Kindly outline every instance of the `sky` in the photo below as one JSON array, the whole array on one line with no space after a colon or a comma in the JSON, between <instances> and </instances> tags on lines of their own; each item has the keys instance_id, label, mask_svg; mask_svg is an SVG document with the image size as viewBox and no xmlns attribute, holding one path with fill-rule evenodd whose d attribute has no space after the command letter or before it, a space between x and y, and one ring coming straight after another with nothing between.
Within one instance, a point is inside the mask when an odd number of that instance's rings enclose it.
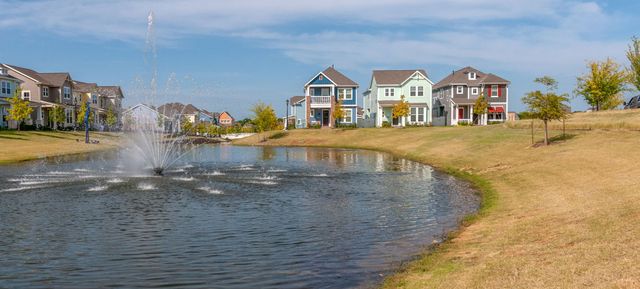
<instances>
[{"instance_id":1,"label":"sky","mask_svg":"<svg viewBox=\"0 0 640 289\"><path fill-rule=\"evenodd\" d=\"M58 0L52 1L28 1L0 0L0 62L34 69L41 72L70 72L74 80L123 86L126 106L142 102L181 101L212 111L228 111L237 118L251 117L250 107L259 101L273 105L279 115L284 115L286 98L303 93L304 83L330 65L360 84L359 95L369 86L372 69L425 69L434 84L453 71L468 66L511 80L509 91L510 111L526 110L520 99L525 93L539 88L532 79L546 74L559 80L559 91L573 94L577 76L585 73L587 61L611 58L624 66L629 66L624 54L632 37L640 34L640 1L482 0L330 0L318 1L296 0L233 0L135 1L121 0L99 1ZM154 67L147 39L148 13L154 12L154 28L158 82L158 96L150 100L148 87ZM584 110L588 105L578 96L570 98L573 110Z\"/></svg>"}]
</instances>

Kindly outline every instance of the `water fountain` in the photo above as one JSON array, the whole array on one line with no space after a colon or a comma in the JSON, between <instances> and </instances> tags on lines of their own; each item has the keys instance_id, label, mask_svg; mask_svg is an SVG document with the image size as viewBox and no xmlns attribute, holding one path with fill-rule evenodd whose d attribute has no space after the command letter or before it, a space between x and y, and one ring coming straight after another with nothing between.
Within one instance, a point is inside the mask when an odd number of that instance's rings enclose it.
<instances>
[{"instance_id":1,"label":"water fountain","mask_svg":"<svg viewBox=\"0 0 640 289\"><path fill-rule=\"evenodd\" d=\"M171 166L194 147L189 141L188 137L180 132L175 126L179 125L186 106L183 106L177 110L171 109L170 110L158 111L158 115L140 115L131 120L134 124L127 126L131 129L128 135L129 143L129 148L141 155L144 161L152 170L156 175L161 176L167 167ZM147 19L147 28L145 46L145 63L149 72L149 79L148 86L144 91L144 99L146 104L153 108L158 108L159 101L158 92L158 79L156 38L154 24L154 12L149 12ZM168 127L167 119L171 121L171 127Z\"/></svg>"}]
</instances>

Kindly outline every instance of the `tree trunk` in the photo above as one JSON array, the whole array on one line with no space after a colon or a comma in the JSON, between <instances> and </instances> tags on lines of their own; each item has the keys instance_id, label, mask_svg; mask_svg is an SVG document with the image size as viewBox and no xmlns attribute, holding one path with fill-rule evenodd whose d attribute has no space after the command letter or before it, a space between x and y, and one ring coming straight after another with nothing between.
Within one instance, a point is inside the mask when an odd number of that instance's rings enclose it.
<instances>
[{"instance_id":1,"label":"tree trunk","mask_svg":"<svg viewBox=\"0 0 640 289\"><path fill-rule=\"evenodd\" d=\"M545 146L548 146L549 144L548 135L547 120L544 120L545 139L544 140Z\"/></svg>"},{"instance_id":2,"label":"tree trunk","mask_svg":"<svg viewBox=\"0 0 640 289\"><path fill-rule=\"evenodd\" d=\"M533 146L534 142L534 119L532 119L531 122L531 143Z\"/></svg>"}]
</instances>

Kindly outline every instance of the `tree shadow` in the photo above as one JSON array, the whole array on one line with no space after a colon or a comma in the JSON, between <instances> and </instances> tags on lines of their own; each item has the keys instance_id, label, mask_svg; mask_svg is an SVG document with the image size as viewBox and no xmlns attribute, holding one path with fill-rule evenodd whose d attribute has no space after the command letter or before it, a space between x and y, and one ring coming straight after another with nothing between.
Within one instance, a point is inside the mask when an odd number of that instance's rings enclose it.
<instances>
[{"instance_id":1,"label":"tree shadow","mask_svg":"<svg viewBox=\"0 0 640 289\"><path fill-rule=\"evenodd\" d=\"M552 145L561 143L572 139L576 137L578 135L574 134L560 134L562 135L557 135L549 138L549 145ZM539 147L545 147L544 140L535 143L531 146L536 148Z\"/></svg>"},{"instance_id":2,"label":"tree shadow","mask_svg":"<svg viewBox=\"0 0 640 289\"><path fill-rule=\"evenodd\" d=\"M42 133L34 132L31 133L31 134L39 136L54 138L61 139L70 139L67 137L54 135Z\"/></svg>"},{"instance_id":3,"label":"tree shadow","mask_svg":"<svg viewBox=\"0 0 640 289\"><path fill-rule=\"evenodd\" d=\"M13 135L13 136L8 135L0 134L0 139L4 139L19 140L28 140L28 138L26 138L18 136Z\"/></svg>"}]
</instances>

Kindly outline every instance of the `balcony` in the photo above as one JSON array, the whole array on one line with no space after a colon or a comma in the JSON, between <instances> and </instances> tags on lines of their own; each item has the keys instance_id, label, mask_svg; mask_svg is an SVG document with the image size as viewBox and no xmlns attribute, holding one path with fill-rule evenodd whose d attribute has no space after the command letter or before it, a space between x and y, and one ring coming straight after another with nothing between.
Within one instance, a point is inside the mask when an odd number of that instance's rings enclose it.
<instances>
[{"instance_id":1,"label":"balcony","mask_svg":"<svg viewBox=\"0 0 640 289\"><path fill-rule=\"evenodd\" d=\"M310 96L310 106L313 107L331 107L331 102L332 96Z\"/></svg>"}]
</instances>

